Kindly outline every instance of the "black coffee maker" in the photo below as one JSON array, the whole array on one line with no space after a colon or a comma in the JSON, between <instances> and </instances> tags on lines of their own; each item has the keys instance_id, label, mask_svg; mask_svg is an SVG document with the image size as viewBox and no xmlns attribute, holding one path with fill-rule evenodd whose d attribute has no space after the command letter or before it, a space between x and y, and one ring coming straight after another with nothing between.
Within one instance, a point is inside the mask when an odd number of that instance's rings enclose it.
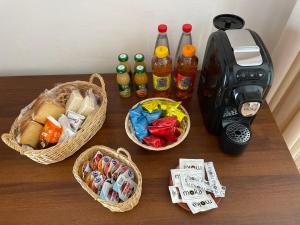
<instances>
[{"instance_id":1,"label":"black coffee maker","mask_svg":"<svg viewBox=\"0 0 300 225\"><path fill-rule=\"evenodd\" d=\"M212 33L209 37L203 62L198 91L201 109L205 125L209 132L219 136L222 150L227 153L234 154L238 154L242 152L250 141L252 135L250 126L262 104L263 100L271 86L273 74L273 68L270 56L262 40L254 31L247 29L242 29L244 25L244 20L237 16L229 14L224 14L215 17L213 22L218 31Z\"/></svg>"}]
</instances>

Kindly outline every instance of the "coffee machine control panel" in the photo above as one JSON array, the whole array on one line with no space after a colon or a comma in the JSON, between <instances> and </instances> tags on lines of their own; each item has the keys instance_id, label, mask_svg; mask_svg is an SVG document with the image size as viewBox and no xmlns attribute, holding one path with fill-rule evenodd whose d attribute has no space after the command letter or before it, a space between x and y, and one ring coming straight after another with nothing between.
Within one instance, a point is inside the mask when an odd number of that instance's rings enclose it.
<instances>
[{"instance_id":1,"label":"coffee machine control panel","mask_svg":"<svg viewBox=\"0 0 300 225\"><path fill-rule=\"evenodd\" d=\"M236 73L236 77L238 81L255 80L259 80L264 78L265 76L265 72L262 70L240 70Z\"/></svg>"}]
</instances>

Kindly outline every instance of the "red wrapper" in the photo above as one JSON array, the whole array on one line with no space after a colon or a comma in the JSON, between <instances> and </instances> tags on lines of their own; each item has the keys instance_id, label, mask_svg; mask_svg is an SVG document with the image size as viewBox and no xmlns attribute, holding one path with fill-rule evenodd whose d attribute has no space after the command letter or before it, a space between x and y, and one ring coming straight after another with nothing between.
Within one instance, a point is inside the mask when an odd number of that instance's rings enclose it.
<instances>
[{"instance_id":1,"label":"red wrapper","mask_svg":"<svg viewBox=\"0 0 300 225\"><path fill-rule=\"evenodd\" d=\"M155 135L149 135L151 136L144 137L143 140L147 145L158 148L158 147L162 147L166 145L165 140L159 137L153 136Z\"/></svg>"},{"instance_id":2,"label":"red wrapper","mask_svg":"<svg viewBox=\"0 0 300 225\"><path fill-rule=\"evenodd\" d=\"M166 117L158 119L153 122L152 123L153 126L162 127L167 127L171 126L172 127L178 125L177 118L177 116L168 116L170 117Z\"/></svg>"},{"instance_id":3,"label":"red wrapper","mask_svg":"<svg viewBox=\"0 0 300 225\"><path fill-rule=\"evenodd\" d=\"M172 126L159 127L157 126L149 126L148 128L149 132L153 135L165 137L166 136L168 136L175 133L177 129L176 127Z\"/></svg>"}]
</instances>

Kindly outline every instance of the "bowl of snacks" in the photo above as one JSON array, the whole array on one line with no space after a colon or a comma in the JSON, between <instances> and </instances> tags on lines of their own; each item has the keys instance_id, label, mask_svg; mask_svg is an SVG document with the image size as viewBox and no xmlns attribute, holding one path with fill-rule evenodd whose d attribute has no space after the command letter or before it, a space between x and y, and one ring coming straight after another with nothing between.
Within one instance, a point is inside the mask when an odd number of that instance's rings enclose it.
<instances>
[{"instance_id":1,"label":"bowl of snacks","mask_svg":"<svg viewBox=\"0 0 300 225\"><path fill-rule=\"evenodd\" d=\"M125 129L128 136L133 142L147 150L161 151L170 149L180 144L188 135L191 125L190 118L186 110L181 104L182 103L166 98L150 98L139 102L130 109L125 120Z\"/></svg>"}]
</instances>

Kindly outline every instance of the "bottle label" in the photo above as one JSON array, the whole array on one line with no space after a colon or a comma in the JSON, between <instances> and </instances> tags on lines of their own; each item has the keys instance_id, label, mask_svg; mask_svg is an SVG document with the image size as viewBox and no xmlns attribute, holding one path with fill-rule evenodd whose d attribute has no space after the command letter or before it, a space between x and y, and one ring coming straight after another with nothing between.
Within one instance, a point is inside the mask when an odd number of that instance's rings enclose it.
<instances>
[{"instance_id":1,"label":"bottle label","mask_svg":"<svg viewBox=\"0 0 300 225\"><path fill-rule=\"evenodd\" d=\"M137 84L135 85L136 91L137 96L142 97L146 97L147 95L147 84L137 85Z\"/></svg>"},{"instance_id":2,"label":"bottle label","mask_svg":"<svg viewBox=\"0 0 300 225\"><path fill-rule=\"evenodd\" d=\"M169 89L170 88L171 80L171 74L168 75L163 77L157 76L154 74L153 75L153 85L154 89L158 90L159 91L164 91Z\"/></svg>"},{"instance_id":3,"label":"bottle label","mask_svg":"<svg viewBox=\"0 0 300 225\"><path fill-rule=\"evenodd\" d=\"M191 87L193 82L192 77L193 76L185 76L181 74L178 73L176 76L176 84L177 88L183 90L187 90Z\"/></svg>"},{"instance_id":4,"label":"bottle label","mask_svg":"<svg viewBox=\"0 0 300 225\"><path fill-rule=\"evenodd\" d=\"M122 97L129 97L131 93L130 88L130 84L121 85L119 84L118 86L119 92Z\"/></svg>"}]
</instances>

